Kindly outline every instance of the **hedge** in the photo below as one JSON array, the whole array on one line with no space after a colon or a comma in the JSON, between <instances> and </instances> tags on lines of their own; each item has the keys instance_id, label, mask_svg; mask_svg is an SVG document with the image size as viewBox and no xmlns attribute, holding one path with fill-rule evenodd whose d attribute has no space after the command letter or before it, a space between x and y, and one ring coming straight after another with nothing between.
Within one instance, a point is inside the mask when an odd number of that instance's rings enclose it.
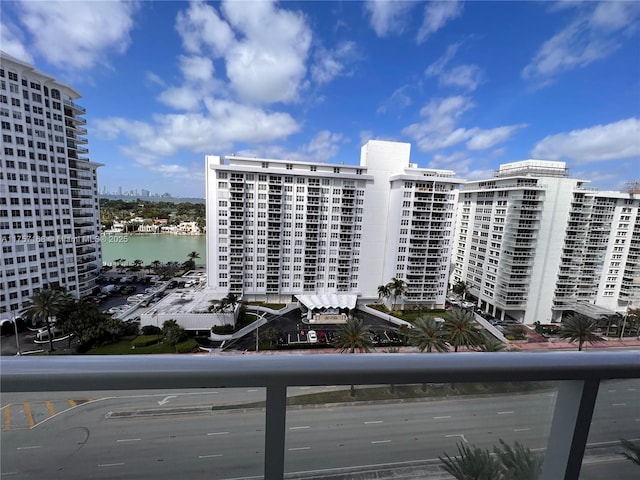
<instances>
[{"instance_id":1,"label":"hedge","mask_svg":"<svg viewBox=\"0 0 640 480\"><path fill-rule=\"evenodd\" d=\"M143 335L135 338L132 342L132 347L135 348L145 347L157 343L161 340L161 336L157 335Z\"/></svg>"}]
</instances>

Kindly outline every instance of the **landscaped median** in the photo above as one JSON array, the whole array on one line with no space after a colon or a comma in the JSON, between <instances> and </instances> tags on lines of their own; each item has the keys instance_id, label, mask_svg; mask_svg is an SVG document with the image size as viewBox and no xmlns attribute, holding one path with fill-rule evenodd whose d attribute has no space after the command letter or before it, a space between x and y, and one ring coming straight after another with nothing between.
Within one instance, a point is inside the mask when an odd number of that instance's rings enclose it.
<instances>
[{"instance_id":1,"label":"landscaped median","mask_svg":"<svg viewBox=\"0 0 640 480\"><path fill-rule=\"evenodd\" d=\"M193 353L199 347L195 340L190 338L174 346L163 342L161 335L142 335L140 336L132 336L122 337L118 342L93 348L86 354L103 355L145 354Z\"/></svg>"}]
</instances>

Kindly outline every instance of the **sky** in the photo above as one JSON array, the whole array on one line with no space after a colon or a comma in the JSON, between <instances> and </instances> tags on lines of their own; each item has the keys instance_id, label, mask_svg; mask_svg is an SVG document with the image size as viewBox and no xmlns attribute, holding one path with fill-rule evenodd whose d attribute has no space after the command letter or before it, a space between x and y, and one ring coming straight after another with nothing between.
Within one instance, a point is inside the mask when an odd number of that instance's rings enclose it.
<instances>
[{"instance_id":1,"label":"sky","mask_svg":"<svg viewBox=\"0 0 640 480\"><path fill-rule=\"evenodd\" d=\"M140 189L180 196L205 197L204 155L250 155L255 157L358 164L361 145L370 139L411 142L411 162L423 167L452 170L464 180L491 178L501 163L533 158L567 162L571 177L592 181L591 188L620 190L630 181L640 179L640 1L485 2L479 1L400 2L396 1L298 2L240 1L220 2L2 1L0 48L77 89L83 96L76 102L85 107L91 160L105 165L99 169L99 187L110 191Z\"/></svg>"}]
</instances>

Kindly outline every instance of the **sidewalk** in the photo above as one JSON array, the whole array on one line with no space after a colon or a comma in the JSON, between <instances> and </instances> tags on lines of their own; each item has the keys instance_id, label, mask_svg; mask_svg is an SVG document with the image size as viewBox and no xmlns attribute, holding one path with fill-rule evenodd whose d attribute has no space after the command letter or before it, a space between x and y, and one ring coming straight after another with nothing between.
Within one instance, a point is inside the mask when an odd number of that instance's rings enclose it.
<instances>
[{"instance_id":1,"label":"sidewalk","mask_svg":"<svg viewBox=\"0 0 640 480\"><path fill-rule=\"evenodd\" d=\"M517 348L522 351L542 350L543 351L570 350L577 350L578 346L577 342L560 341L546 342L522 342L515 341L510 343L510 345ZM624 340L616 339L612 339L592 344L586 342L583 346L583 350L596 350L614 348L640 349L640 339L634 338L625 338Z\"/></svg>"}]
</instances>

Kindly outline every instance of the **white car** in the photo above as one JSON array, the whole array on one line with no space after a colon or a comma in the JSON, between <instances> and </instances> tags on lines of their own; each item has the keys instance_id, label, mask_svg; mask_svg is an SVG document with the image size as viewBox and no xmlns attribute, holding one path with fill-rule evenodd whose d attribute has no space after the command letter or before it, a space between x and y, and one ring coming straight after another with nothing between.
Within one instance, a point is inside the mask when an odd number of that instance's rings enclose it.
<instances>
[{"instance_id":1,"label":"white car","mask_svg":"<svg viewBox=\"0 0 640 480\"><path fill-rule=\"evenodd\" d=\"M307 333L307 338L309 343L317 343L317 341L318 341L316 332L313 330L309 330Z\"/></svg>"}]
</instances>

